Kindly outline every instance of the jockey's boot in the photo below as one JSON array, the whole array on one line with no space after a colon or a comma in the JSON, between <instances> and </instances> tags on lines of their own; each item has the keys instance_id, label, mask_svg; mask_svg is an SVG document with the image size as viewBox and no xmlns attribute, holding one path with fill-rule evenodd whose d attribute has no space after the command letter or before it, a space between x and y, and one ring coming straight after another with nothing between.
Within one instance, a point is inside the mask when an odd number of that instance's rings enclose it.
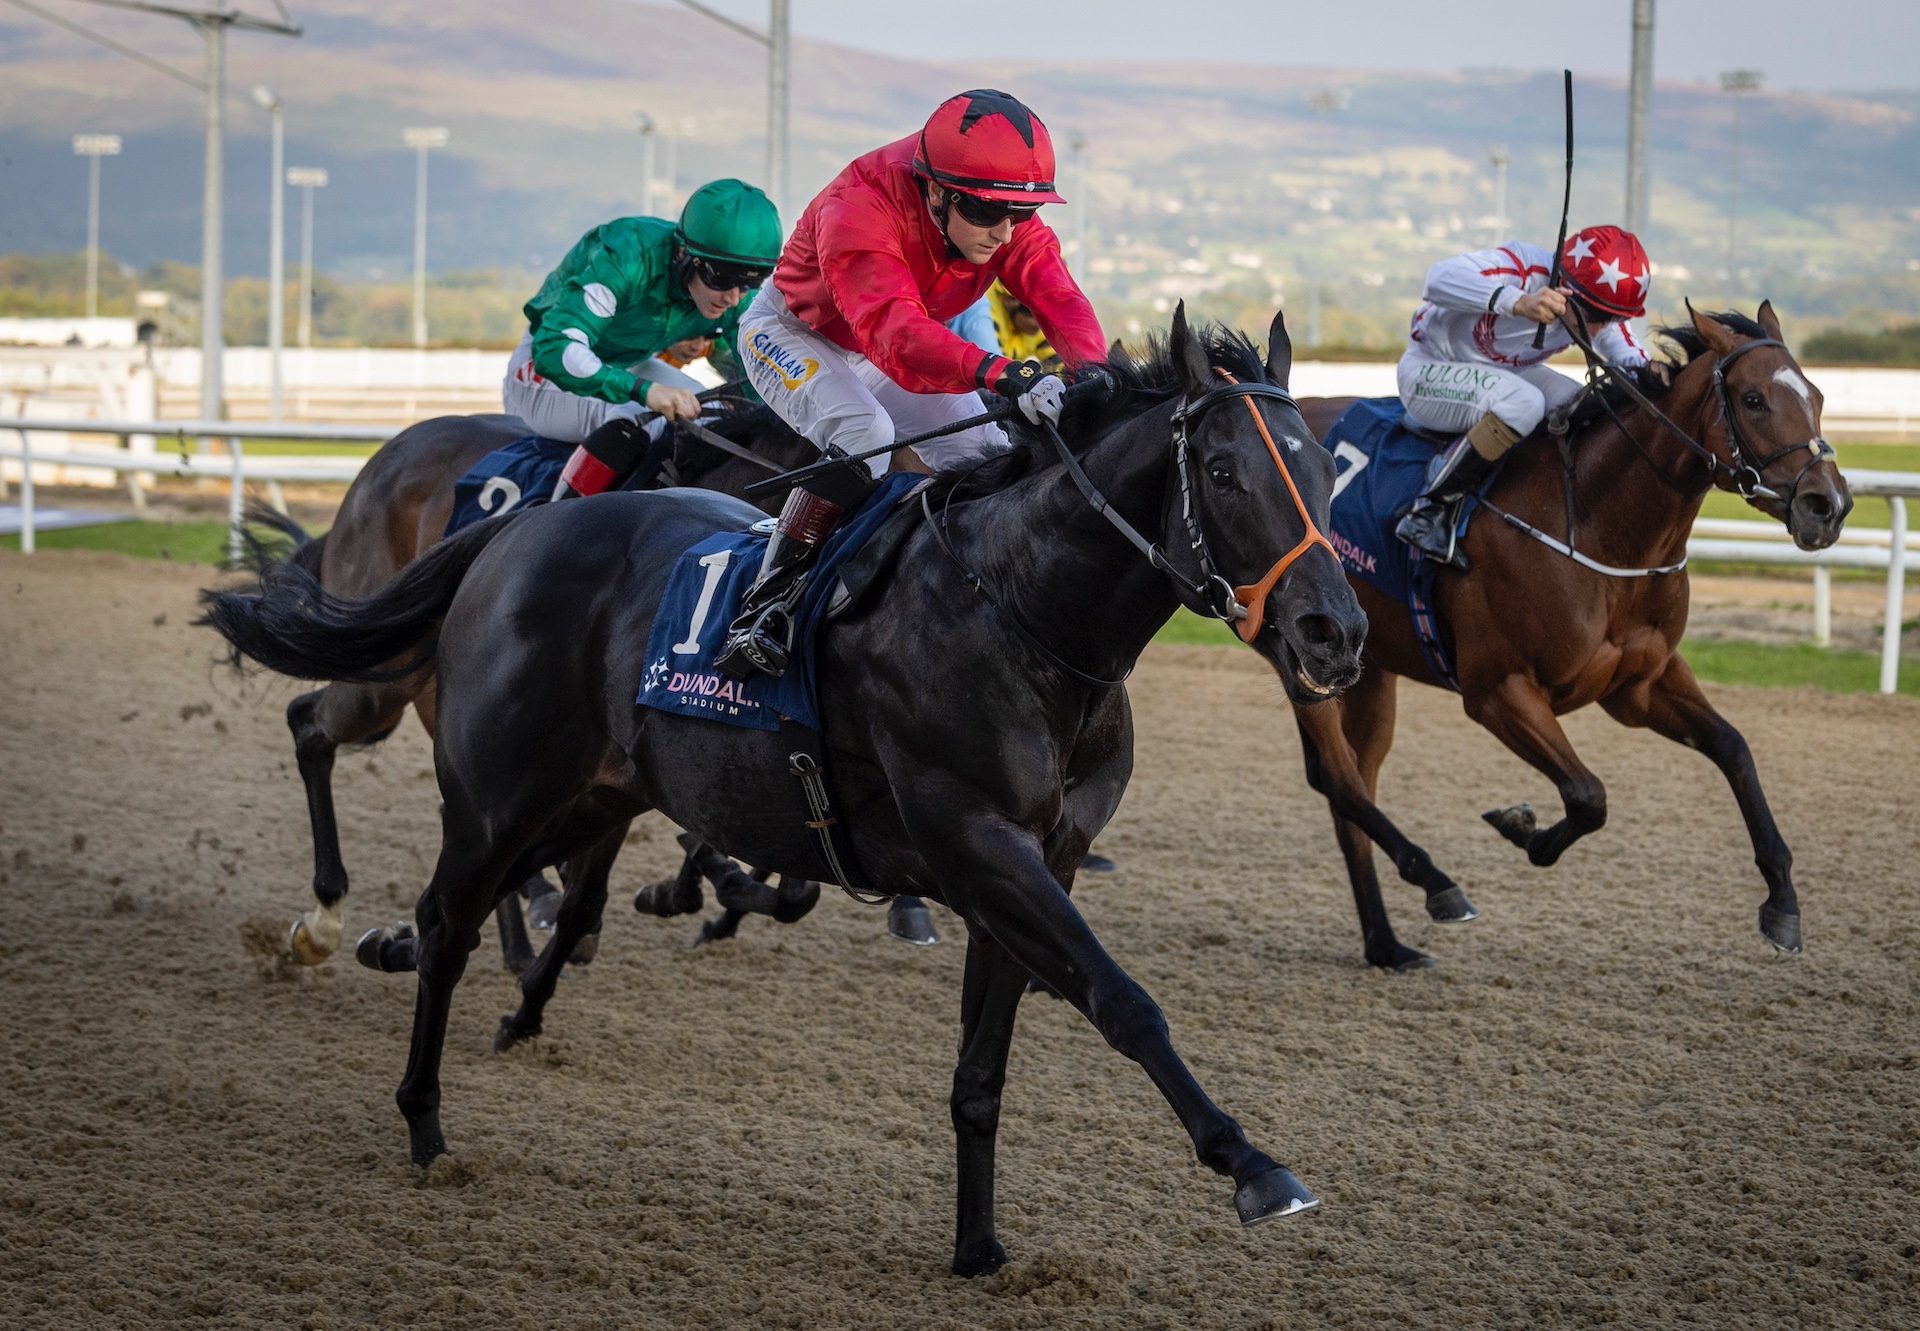
<instances>
[{"instance_id":1,"label":"jockey's boot","mask_svg":"<svg viewBox=\"0 0 1920 1331\"><path fill-rule=\"evenodd\" d=\"M716 660L718 670L741 680L758 671L777 677L785 672L793 646L793 612L806 585L806 575L818 547L834 532L844 514L859 507L877 483L865 467L851 466L824 470L789 492L768 542L760 571L729 631L729 635ZM846 457L836 446L826 449L827 457Z\"/></svg>"},{"instance_id":2,"label":"jockey's boot","mask_svg":"<svg viewBox=\"0 0 1920 1331\"><path fill-rule=\"evenodd\" d=\"M554 501L597 494L620 487L629 477L650 463L656 472L665 460L668 444L664 419L656 416L643 423L624 417L613 417L589 434L568 459L550 497Z\"/></svg>"},{"instance_id":3,"label":"jockey's boot","mask_svg":"<svg viewBox=\"0 0 1920 1331\"><path fill-rule=\"evenodd\" d=\"M1448 447L1436 475L1396 526L1395 535L1425 556L1466 571L1470 563L1456 545L1456 512L1460 499L1476 489L1520 436L1497 417L1491 414L1482 417L1469 432Z\"/></svg>"},{"instance_id":4,"label":"jockey's boot","mask_svg":"<svg viewBox=\"0 0 1920 1331\"><path fill-rule=\"evenodd\" d=\"M745 679L757 671L777 678L786 671L793 646L794 624L793 613L805 584L805 572L811 565L815 552L837 525L846 507L800 486L790 491L767 545L758 577L743 599L741 609L729 629L729 636L716 659L716 668L735 679Z\"/></svg>"}]
</instances>

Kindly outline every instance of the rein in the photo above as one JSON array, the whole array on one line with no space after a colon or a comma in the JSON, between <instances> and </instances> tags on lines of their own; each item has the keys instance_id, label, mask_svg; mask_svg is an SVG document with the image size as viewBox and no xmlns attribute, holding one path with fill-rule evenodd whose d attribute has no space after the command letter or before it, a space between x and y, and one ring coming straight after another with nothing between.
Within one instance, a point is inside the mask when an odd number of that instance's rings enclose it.
<instances>
[{"instance_id":1,"label":"rein","mask_svg":"<svg viewBox=\"0 0 1920 1331\"><path fill-rule=\"evenodd\" d=\"M1174 566L1161 544L1147 540L1110 502L1086 472L1052 423L1042 423L1042 430L1087 503L1156 568L1174 582L1186 601L1232 627L1243 642L1251 643L1262 629L1265 599L1289 567L1316 544L1334 553L1329 540L1319 531L1253 399L1261 396L1296 405L1287 390L1265 383L1240 383L1227 370L1214 369L1225 383L1181 404L1173 414L1174 465L1180 480L1183 525L1200 565L1201 577L1196 581ZM1300 542L1280 557L1258 582L1235 587L1217 570L1192 501L1189 423L1230 398L1244 403L1284 482L1306 530ZM954 492L950 489L940 517L936 519L925 491L920 502L937 541L966 581L1013 624L1021 638L1064 672L1083 683L1097 687L1113 687L1124 682L1132 668L1117 679L1105 679L1078 669L1047 646L1013 609L1003 604L953 549L944 520Z\"/></svg>"},{"instance_id":2,"label":"rein","mask_svg":"<svg viewBox=\"0 0 1920 1331\"><path fill-rule=\"evenodd\" d=\"M1635 434L1626 427L1596 381L1603 376L1611 380L1689 450L1707 469L1706 488L1712 488L1721 472L1726 474L1730 488L1744 500L1765 497L1791 504L1808 470L1835 455L1831 446L1819 435L1757 459L1739 428L1726 380L1727 369L1748 352L1766 347L1787 348L1779 339L1762 338L1749 341L1713 361L1711 380L1720 423L1727 438L1731 463L1725 462L1665 414L1633 383L1630 376L1599 357L1592 347L1584 318L1575 307L1580 327L1572 339L1586 360L1588 369L1587 391L1598 399L1612 421L1664 483L1689 499L1702 492L1677 481L1652 458ZM1811 456L1794 477L1784 496L1766 483L1763 473L1778 461L1805 449Z\"/></svg>"}]
</instances>

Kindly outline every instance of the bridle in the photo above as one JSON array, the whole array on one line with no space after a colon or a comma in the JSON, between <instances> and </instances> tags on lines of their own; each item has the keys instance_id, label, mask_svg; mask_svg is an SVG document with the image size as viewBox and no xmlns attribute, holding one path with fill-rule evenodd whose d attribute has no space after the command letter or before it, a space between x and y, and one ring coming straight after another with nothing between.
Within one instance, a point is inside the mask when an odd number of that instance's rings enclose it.
<instances>
[{"instance_id":1,"label":"bridle","mask_svg":"<svg viewBox=\"0 0 1920 1331\"><path fill-rule=\"evenodd\" d=\"M1175 585L1183 603L1230 626L1244 643L1252 643L1263 627L1265 600L1287 570L1314 545L1336 553L1313 519L1253 398L1268 398L1298 409L1294 398L1285 389L1267 383L1242 383L1217 366L1214 372L1225 382L1193 398L1183 397L1172 417L1173 466L1179 479L1183 525L1201 572L1196 580L1174 565L1162 544L1147 540L1110 502L1074 456L1052 423L1043 423L1042 430L1087 503ZM1218 570L1193 501L1191 425L1220 403L1238 398L1246 407L1283 480L1304 527L1304 536L1254 583L1235 586ZM1023 638L1065 672L1085 683L1105 687L1124 683L1125 676L1111 680L1090 675L1060 658L1012 609L993 596L983 580L960 559L945 530L945 505L939 520L932 513L928 492L922 492L922 506L939 544L972 587L1006 615ZM949 506L957 484L946 494Z\"/></svg>"},{"instance_id":2,"label":"bridle","mask_svg":"<svg viewBox=\"0 0 1920 1331\"><path fill-rule=\"evenodd\" d=\"M1727 384L1727 372L1734 363L1751 351L1771 346L1786 351L1785 343L1773 338L1753 339L1714 359L1710 373L1720 426L1726 438L1731 462L1725 461L1667 416L1642 393L1627 374L1600 358L1592 347L1584 317L1574 306L1579 327L1572 338L1587 360L1588 373L1587 392L1600 402L1612 421L1663 482L1689 498L1718 484L1724 473L1727 487L1746 501L1761 498L1781 500L1790 510L1807 473L1821 462L1837 456L1829 443L1820 435L1758 458L1740 429ZM1680 441L1707 469L1706 485L1695 489L1676 479L1654 459L1632 430L1628 429L1602 391L1598 380L1607 376ZM1803 450L1811 454L1782 494L1765 481L1764 472L1777 462Z\"/></svg>"}]
</instances>

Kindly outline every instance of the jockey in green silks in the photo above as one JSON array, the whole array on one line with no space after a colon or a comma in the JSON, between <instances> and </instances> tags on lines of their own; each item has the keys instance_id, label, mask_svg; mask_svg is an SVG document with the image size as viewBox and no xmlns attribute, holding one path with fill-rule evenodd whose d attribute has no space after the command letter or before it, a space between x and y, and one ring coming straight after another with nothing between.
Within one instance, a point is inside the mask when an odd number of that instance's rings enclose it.
<instances>
[{"instance_id":1,"label":"jockey in green silks","mask_svg":"<svg viewBox=\"0 0 1920 1331\"><path fill-rule=\"evenodd\" d=\"M596 227L576 243L524 308L530 327L513 354L503 388L504 408L546 438L581 444L567 463L554 498L597 493L616 486L637 468L669 421L697 417L699 383L659 357L682 340L712 338L719 372L736 378L732 354L743 299L760 286L779 258L783 232L776 208L763 192L736 179L721 179L703 186L689 198L677 223L650 217L621 218Z\"/></svg>"}]
</instances>

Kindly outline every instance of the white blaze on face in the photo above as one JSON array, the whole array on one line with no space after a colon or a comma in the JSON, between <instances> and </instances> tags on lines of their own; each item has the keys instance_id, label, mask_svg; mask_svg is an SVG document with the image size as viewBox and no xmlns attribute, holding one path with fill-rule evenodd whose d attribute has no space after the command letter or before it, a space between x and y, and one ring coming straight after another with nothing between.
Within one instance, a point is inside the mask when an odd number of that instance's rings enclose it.
<instances>
[{"instance_id":1,"label":"white blaze on face","mask_svg":"<svg viewBox=\"0 0 1920 1331\"><path fill-rule=\"evenodd\" d=\"M604 362L589 348L587 334L581 330L571 328L563 330L570 343L562 354L562 363L567 372L577 378L590 378L602 368Z\"/></svg>"},{"instance_id":2,"label":"white blaze on face","mask_svg":"<svg viewBox=\"0 0 1920 1331\"><path fill-rule=\"evenodd\" d=\"M1299 452L1304 445L1304 441L1292 435L1285 435L1284 437L1290 452Z\"/></svg>"},{"instance_id":3,"label":"white blaze on face","mask_svg":"<svg viewBox=\"0 0 1920 1331\"><path fill-rule=\"evenodd\" d=\"M1804 378L1793 367L1782 367L1771 376L1774 381L1783 385L1798 396L1806 410L1810 427L1814 422L1814 410L1811 398L1811 387Z\"/></svg>"},{"instance_id":4,"label":"white blaze on face","mask_svg":"<svg viewBox=\"0 0 1920 1331\"><path fill-rule=\"evenodd\" d=\"M611 317L617 310L617 301L612 291L605 285L597 282L586 284L583 288L583 295L587 309L596 316L603 319Z\"/></svg>"}]
</instances>

